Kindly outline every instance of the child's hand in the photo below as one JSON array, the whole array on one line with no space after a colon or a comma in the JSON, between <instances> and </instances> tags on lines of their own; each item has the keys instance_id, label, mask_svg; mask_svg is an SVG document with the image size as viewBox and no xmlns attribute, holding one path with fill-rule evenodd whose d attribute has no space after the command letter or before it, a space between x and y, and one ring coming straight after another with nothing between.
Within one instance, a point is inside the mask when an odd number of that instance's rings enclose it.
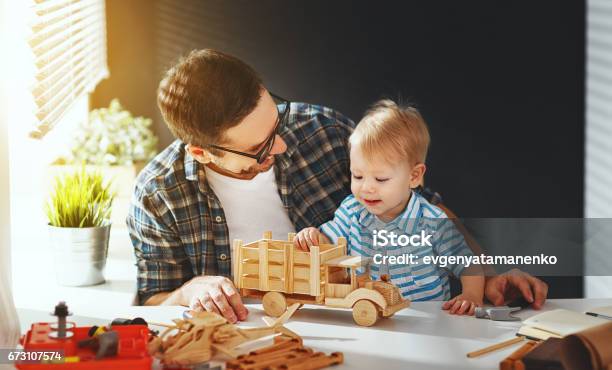
<instances>
[{"instance_id":1,"label":"child's hand","mask_svg":"<svg viewBox=\"0 0 612 370\"><path fill-rule=\"evenodd\" d=\"M470 316L474 315L475 308L483 305L483 298L475 295L469 294L464 292L464 293L458 295L443 304L442 309L448 310L450 314L464 315L468 315Z\"/></svg>"},{"instance_id":2,"label":"child's hand","mask_svg":"<svg viewBox=\"0 0 612 370\"><path fill-rule=\"evenodd\" d=\"M309 227L303 229L297 233L294 239L294 243L297 248L304 251L309 251L311 246L315 245L318 246L322 235L317 228L313 227Z\"/></svg>"}]
</instances>

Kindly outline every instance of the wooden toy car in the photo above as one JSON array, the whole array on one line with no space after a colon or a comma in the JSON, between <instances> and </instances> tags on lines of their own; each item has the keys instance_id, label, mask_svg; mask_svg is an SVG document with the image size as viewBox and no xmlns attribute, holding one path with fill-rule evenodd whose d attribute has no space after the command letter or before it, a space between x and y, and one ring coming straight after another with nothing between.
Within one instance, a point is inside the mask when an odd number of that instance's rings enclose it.
<instances>
[{"instance_id":1,"label":"wooden toy car","mask_svg":"<svg viewBox=\"0 0 612 370\"><path fill-rule=\"evenodd\" d=\"M282 315L290 303L315 304L343 308L353 308L353 320L360 326L373 326L379 317L390 317L396 312L409 306L409 301L402 298L400 291L396 286L385 280L371 281L368 266L369 259L347 255L347 242L345 238L339 238L338 245L324 244L311 247L309 253L295 248L293 241L295 234L289 234L287 241L279 240L272 240L271 232L265 232L262 239L245 245L241 240L233 240L234 285L240 290L242 296L261 298L266 314L275 317ZM365 267L365 273L357 277L357 268Z\"/></svg>"}]
</instances>

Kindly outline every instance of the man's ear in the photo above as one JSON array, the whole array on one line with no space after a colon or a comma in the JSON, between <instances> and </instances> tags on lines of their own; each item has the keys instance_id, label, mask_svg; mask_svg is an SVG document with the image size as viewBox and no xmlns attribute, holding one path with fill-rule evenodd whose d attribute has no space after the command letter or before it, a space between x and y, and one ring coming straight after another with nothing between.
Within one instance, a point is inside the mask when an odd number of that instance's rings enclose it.
<instances>
[{"instance_id":1,"label":"man's ear","mask_svg":"<svg viewBox=\"0 0 612 370\"><path fill-rule=\"evenodd\" d=\"M187 144L186 147L187 152L199 162L203 164L205 164L209 163L213 161L211 154L203 148L189 144Z\"/></svg>"},{"instance_id":2,"label":"man's ear","mask_svg":"<svg viewBox=\"0 0 612 370\"><path fill-rule=\"evenodd\" d=\"M411 188L415 188L421 185L423 185L424 181L424 175L426 171L426 165L422 163L418 163L412 168L410 176L410 186Z\"/></svg>"}]
</instances>

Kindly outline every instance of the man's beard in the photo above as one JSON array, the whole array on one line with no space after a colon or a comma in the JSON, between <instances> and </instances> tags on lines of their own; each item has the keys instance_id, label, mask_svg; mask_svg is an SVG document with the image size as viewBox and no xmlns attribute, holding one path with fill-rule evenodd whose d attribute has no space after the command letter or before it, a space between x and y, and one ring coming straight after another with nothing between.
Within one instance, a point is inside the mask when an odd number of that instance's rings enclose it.
<instances>
[{"instance_id":1,"label":"man's beard","mask_svg":"<svg viewBox=\"0 0 612 370\"><path fill-rule=\"evenodd\" d=\"M249 176L253 176L263 172L267 172L274 164L274 156L272 155L261 164L257 164L253 165L247 169L240 172L240 175Z\"/></svg>"},{"instance_id":2,"label":"man's beard","mask_svg":"<svg viewBox=\"0 0 612 370\"><path fill-rule=\"evenodd\" d=\"M274 164L275 160L273 155L261 164L257 164L253 165L245 170L241 170L240 172L235 172L225 169L220 165L218 165L212 162L207 163L206 166L218 173L229 177L246 180L250 180L254 178L258 174L263 172L267 172Z\"/></svg>"}]
</instances>

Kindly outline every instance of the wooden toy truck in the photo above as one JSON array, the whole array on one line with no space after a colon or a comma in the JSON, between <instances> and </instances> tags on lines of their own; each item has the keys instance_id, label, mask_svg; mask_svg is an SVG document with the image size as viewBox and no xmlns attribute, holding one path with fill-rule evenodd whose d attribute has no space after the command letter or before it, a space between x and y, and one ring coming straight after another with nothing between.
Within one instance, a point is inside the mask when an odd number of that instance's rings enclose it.
<instances>
[{"instance_id":1,"label":"wooden toy truck","mask_svg":"<svg viewBox=\"0 0 612 370\"><path fill-rule=\"evenodd\" d=\"M398 288L386 280L374 281L369 279L368 259L357 256L347 256L347 240L340 237L338 245L324 244L311 247L309 252L301 251L294 246L293 239L296 234L290 233L287 240L272 240L272 232L265 232L262 239L245 245L241 240L234 240L233 245L234 283L242 296L261 298L266 314L275 317L282 315L287 309L287 305L292 303L325 305L330 307L353 308L353 320L359 325L366 326L374 325L379 317L390 317L396 312L409 306L409 301L402 298ZM357 276L356 269L364 266L367 273Z\"/></svg>"}]
</instances>

